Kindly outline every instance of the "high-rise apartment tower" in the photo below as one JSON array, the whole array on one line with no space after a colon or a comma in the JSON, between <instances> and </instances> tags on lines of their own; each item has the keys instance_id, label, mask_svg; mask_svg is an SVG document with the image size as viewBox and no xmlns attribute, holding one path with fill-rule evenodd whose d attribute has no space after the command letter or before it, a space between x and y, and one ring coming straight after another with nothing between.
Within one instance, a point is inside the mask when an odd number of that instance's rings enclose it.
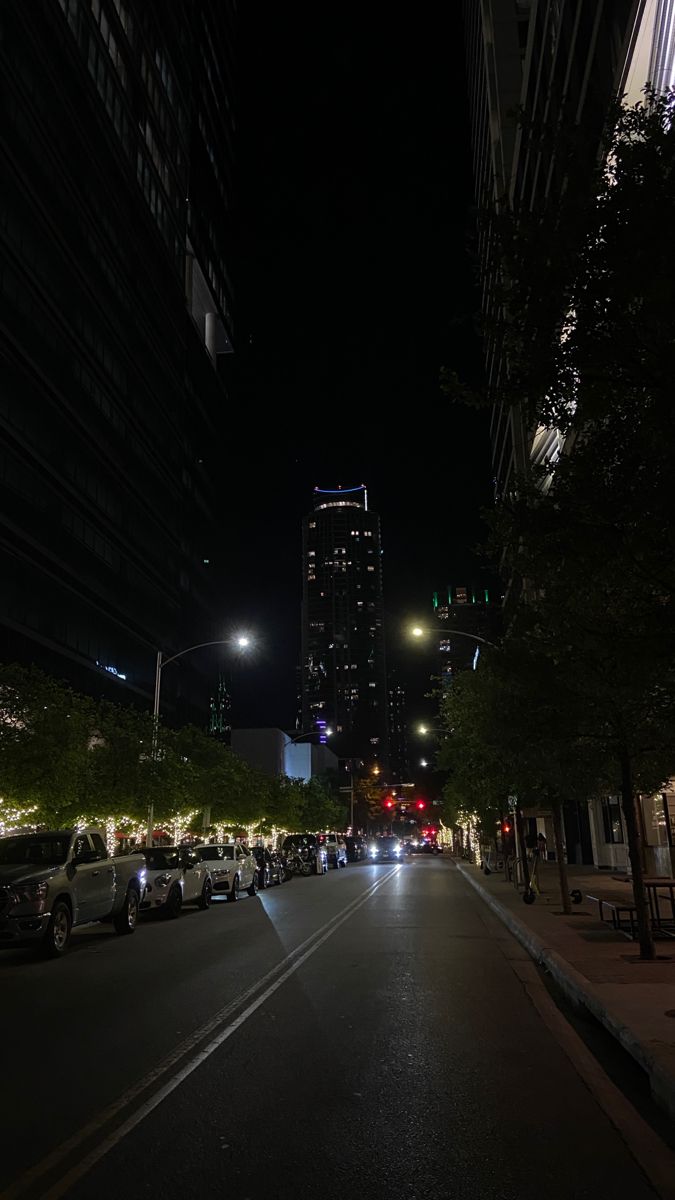
<instances>
[{"instance_id":1,"label":"high-rise apartment tower","mask_svg":"<svg viewBox=\"0 0 675 1200\"><path fill-rule=\"evenodd\" d=\"M379 517L368 508L366 485L351 488L315 489L313 511L303 520L302 694L303 724L306 731L332 729L331 746L337 755L362 762L365 770L382 771L388 766L388 733L383 604L382 558Z\"/></svg>"}]
</instances>

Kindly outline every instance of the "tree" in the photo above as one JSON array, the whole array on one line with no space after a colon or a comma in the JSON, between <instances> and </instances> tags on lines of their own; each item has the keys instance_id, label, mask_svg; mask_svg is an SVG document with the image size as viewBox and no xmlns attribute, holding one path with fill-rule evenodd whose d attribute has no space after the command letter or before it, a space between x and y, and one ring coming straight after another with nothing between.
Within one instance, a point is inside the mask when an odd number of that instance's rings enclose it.
<instances>
[{"instance_id":1,"label":"tree","mask_svg":"<svg viewBox=\"0 0 675 1200\"><path fill-rule=\"evenodd\" d=\"M576 703L577 733L583 744L594 744L608 786L619 790L626 824L642 958L654 957L644 880L638 794L655 790L672 774L675 757L675 531L672 520L672 463L675 446L675 419L671 399L675 351L675 242L670 231L675 194L675 97L670 93L617 113L613 140L591 201L578 206L568 226L556 214L562 252L551 238L546 255L532 230L516 223L508 266L508 365L498 398L508 403L518 394L530 426L556 427L565 439L565 450L551 478L520 479L493 519L493 544L510 578L522 580L520 612L531 647L554 666L558 683Z\"/></svg>"},{"instance_id":2,"label":"tree","mask_svg":"<svg viewBox=\"0 0 675 1200\"><path fill-rule=\"evenodd\" d=\"M57 824L71 821L81 812L88 764L89 742L95 725L96 709L93 702L72 692L68 686L50 678L37 669L11 665L0 668L0 757L3 794L17 804L34 810L31 819L36 823Z\"/></svg>"},{"instance_id":3,"label":"tree","mask_svg":"<svg viewBox=\"0 0 675 1200\"><path fill-rule=\"evenodd\" d=\"M325 780L318 777L314 777L304 784L302 795L302 804L299 814L299 828L307 830L315 830L340 828L345 822L345 807L331 795L331 791Z\"/></svg>"}]
</instances>

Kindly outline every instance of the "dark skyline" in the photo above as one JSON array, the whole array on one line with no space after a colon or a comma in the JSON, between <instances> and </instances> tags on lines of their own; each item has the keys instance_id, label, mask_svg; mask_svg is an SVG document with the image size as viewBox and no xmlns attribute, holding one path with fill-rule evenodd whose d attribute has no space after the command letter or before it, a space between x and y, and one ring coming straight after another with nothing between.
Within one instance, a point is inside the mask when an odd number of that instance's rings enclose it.
<instances>
[{"instance_id":1,"label":"dark skyline","mask_svg":"<svg viewBox=\"0 0 675 1200\"><path fill-rule=\"evenodd\" d=\"M389 664L398 665L397 630L404 615L428 607L438 580L464 582L482 570L472 548L485 536L478 512L492 499L486 415L450 407L437 386L443 363L474 379L480 378L480 353L474 317L477 306L469 239L473 218L461 22L437 10L417 24L346 8L332 25L324 12L269 12L252 3L241 13L238 177L240 223L235 353L227 365L235 403L227 434L239 465L237 480L224 480L235 521L225 520L222 557L223 613L249 621L262 637L259 666L238 672L234 720L291 723L295 715L295 665L299 657L302 516L310 509L312 488L367 483L372 507L381 514Z\"/></svg>"}]
</instances>

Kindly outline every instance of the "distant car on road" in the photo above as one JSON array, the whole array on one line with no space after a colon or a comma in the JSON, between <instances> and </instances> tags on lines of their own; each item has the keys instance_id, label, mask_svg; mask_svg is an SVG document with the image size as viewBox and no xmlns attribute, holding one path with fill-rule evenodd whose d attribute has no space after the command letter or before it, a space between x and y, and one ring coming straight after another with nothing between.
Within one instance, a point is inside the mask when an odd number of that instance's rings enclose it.
<instances>
[{"instance_id":1,"label":"distant car on road","mask_svg":"<svg viewBox=\"0 0 675 1200\"><path fill-rule=\"evenodd\" d=\"M143 910L159 909L166 918L177 918L184 904L195 904L203 910L211 905L213 887L209 868L191 848L178 846L144 848L142 853L146 863L148 880L145 897L141 905Z\"/></svg>"},{"instance_id":2,"label":"distant car on road","mask_svg":"<svg viewBox=\"0 0 675 1200\"><path fill-rule=\"evenodd\" d=\"M232 843L199 844L194 850L201 862L208 866L210 873L214 895L225 895L229 901L237 901L240 891L245 890L249 896L255 896L258 889L257 875L258 866L255 858L244 845Z\"/></svg>"},{"instance_id":3,"label":"distant car on road","mask_svg":"<svg viewBox=\"0 0 675 1200\"><path fill-rule=\"evenodd\" d=\"M358 835L356 836L348 836L344 839L346 843L348 862L358 862L367 857L367 841L362 837Z\"/></svg>"},{"instance_id":4,"label":"distant car on road","mask_svg":"<svg viewBox=\"0 0 675 1200\"><path fill-rule=\"evenodd\" d=\"M329 865L337 869L341 867L346 867L348 860L347 847L344 839L342 835L334 832L323 834L318 834L320 844L324 845L326 849Z\"/></svg>"},{"instance_id":5,"label":"distant car on road","mask_svg":"<svg viewBox=\"0 0 675 1200\"><path fill-rule=\"evenodd\" d=\"M402 861L404 856L402 844L398 838L394 836L387 835L380 836L372 840L369 847L369 856L371 860L380 861Z\"/></svg>"}]
</instances>

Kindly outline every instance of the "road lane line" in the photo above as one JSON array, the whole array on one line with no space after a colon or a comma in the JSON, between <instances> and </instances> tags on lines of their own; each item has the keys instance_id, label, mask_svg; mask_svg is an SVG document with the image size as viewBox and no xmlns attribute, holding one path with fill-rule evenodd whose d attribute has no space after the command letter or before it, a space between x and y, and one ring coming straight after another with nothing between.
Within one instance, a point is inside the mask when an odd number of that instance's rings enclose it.
<instances>
[{"instance_id":1,"label":"road lane line","mask_svg":"<svg viewBox=\"0 0 675 1200\"><path fill-rule=\"evenodd\" d=\"M78 1166L41 1197L55 1198L66 1194L60 1184L79 1178L146 1116L229 1037L271 995L358 909L369 900L374 893L401 870L397 865L383 877L372 884L359 896L291 951L263 976L219 1011L171 1052L162 1062L70 1138L11 1183L0 1194L0 1200L15 1200L23 1195L42 1177L57 1167L75 1150L107 1125L110 1121L153 1084L263 988L263 995L248 1007L234 1023L230 1024L175 1076L138 1109L135 1114L120 1126L82 1160ZM283 971L275 983L271 981Z\"/></svg>"}]
</instances>

